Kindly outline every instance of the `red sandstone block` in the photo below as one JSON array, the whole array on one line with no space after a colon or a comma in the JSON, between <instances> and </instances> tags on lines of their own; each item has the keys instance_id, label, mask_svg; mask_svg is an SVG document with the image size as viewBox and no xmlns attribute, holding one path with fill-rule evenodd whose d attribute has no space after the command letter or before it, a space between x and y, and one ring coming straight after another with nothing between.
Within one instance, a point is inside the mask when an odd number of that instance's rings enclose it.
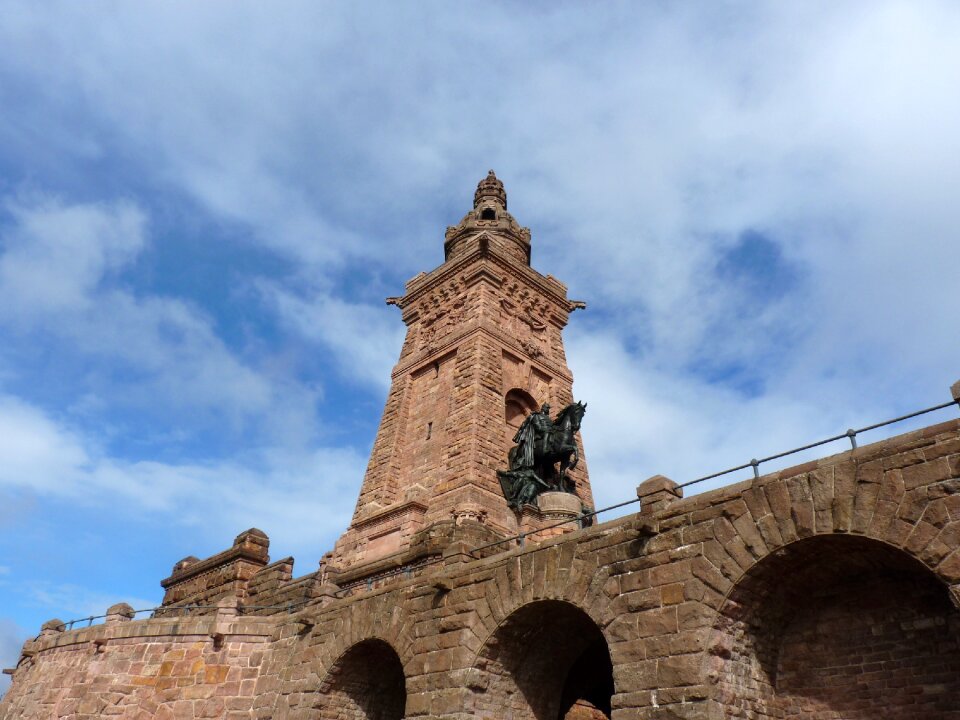
<instances>
[{"instance_id":1,"label":"red sandstone block","mask_svg":"<svg viewBox=\"0 0 960 720\"><path fill-rule=\"evenodd\" d=\"M627 612L634 613L653 608L661 607L662 603L662 596L659 588L645 588L641 590L624 593L621 597Z\"/></svg>"},{"instance_id":2,"label":"red sandstone block","mask_svg":"<svg viewBox=\"0 0 960 720\"><path fill-rule=\"evenodd\" d=\"M743 568L727 553L726 548L717 541L713 540L703 544L703 553L701 558L696 558L693 562L702 558L706 558L713 566L722 572L724 576L733 581L742 574Z\"/></svg>"},{"instance_id":3,"label":"red sandstone block","mask_svg":"<svg viewBox=\"0 0 960 720\"><path fill-rule=\"evenodd\" d=\"M638 633L640 637L648 637L668 633L675 633L678 629L677 606L663 608L651 609L637 613Z\"/></svg>"},{"instance_id":4,"label":"red sandstone block","mask_svg":"<svg viewBox=\"0 0 960 720\"><path fill-rule=\"evenodd\" d=\"M938 574L942 579L951 584L960 583L960 551L955 551L938 565L936 569Z\"/></svg>"},{"instance_id":5,"label":"red sandstone block","mask_svg":"<svg viewBox=\"0 0 960 720\"><path fill-rule=\"evenodd\" d=\"M919 448L897 453L883 458L883 467L886 469L892 469L905 468L925 461L923 448Z\"/></svg>"},{"instance_id":6,"label":"red sandstone block","mask_svg":"<svg viewBox=\"0 0 960 720\"><path fill-rule=\"evenodd\" d=\"M615 686L619 691L624 693L653 688L657 687L657 660L646 660L633 663L625 663L614 668L614 676Z\"/></svg>"},{"instance_id":7,"label":"red sandstone block","mask_svg":"<svg viewBox=\"0 0 960 720\"><path fill-rule=\"evenodd\" d=\"M624 640L610 641L609 648L612 663L618 665L646 660L647 658L645 641L633 639L634 640Z\"/></svg>"},{"instance_id":8,"label":"red sandstone block","mask_svg":"<svg viewBox=\"0 0 960 720\"><path fill-rule=\"evenodd\" d=\"M905 489L911 490L922 485L927 485L952 477L948 458L940 457L935 459L903 468L902 473Z\"/></svg>"},{"instance_id":9,"label":"red sandstone block","mask_svg":"<svg viewBox=\"0 0 960 720\"><path fill-rule=\"evenodd\" d=\"M775 481L766 484L764 488L768 502L784 542L794 542L798 537L791 513L791 501L788 490L783 482Z\"/></svg>"},{"instance_id":10,"label":"red sandstone block","mask_svg":"<svg viewBox=\"0 0 960 720\"><path fill-rule=\"evenodd\" d=\"M768 549L773 549L781 546L786 543L781 533L780 527L775 516L771 513L763 516L757 519L758 527Z\"/></svg>"},{"instance_id":11,"label":"red sandstone block","mask_svg":"<svg viewBox=\"0 0 960 720\"><path fill-rule=\"evenodd\" d=\"M702 651L705 644L705 634L697 630L689 630L676 633L643 639L646 657L651 659L688 654Z\"/></svg>"},{"instance_id":12,"label":"red sandstone block","mask_svg":"<svg viewBox=\"0 0 960 720\"><path fill-rule=\"evenodd\" d=\"M814 513L814 505L811 488L808 483L806 474L786 480L786 484L791 503L791 516L799 537L807 537L813 534L815 530Z\"/></svg>"},{"instance_id":13,"label":"red sandstone block","mask_svg":"<svg viewBox=\"0 0 960 720\"><path fill-rule=\"evenodd\" d=\"M857 486L856 496L854 507L851 531L862 534L867 532L875 510L880 491L880 484L873 482L866 483L860 482Z\"/></svg>"},{"instance_id":14,"label":"red sandstone block","mask_svg":"<svg viewBox=\"0 0 960 720\"><path fill-rule=\"evenodd\" d=\"M657 661L657 683L660 688L672 688L683 686L700 684L699 670L700 656L696 654L690 654L661 659Z\"/></svg>"},{"instance_id":15,"label":"red sandstone block","mask_svg":"<svg viewBox=\"0 0 960 720\"><path fill-rule=\"evenodd\" d=\"M725 595L731 588L732 582L726 577L713 565L704 557L694 559L692 566L694 575L701 580L709 587L720 593Z\"/></svg>"}]
</instances>

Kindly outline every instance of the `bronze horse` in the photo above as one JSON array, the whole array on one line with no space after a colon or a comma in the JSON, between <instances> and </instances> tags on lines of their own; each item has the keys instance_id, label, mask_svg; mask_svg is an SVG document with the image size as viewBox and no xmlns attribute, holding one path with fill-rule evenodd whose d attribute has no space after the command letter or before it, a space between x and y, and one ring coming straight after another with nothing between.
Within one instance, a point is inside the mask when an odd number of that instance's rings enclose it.
<instances>
[{"instance_id":1,"label":"bronze horse","mask_svg":"<svg viewBox=\"0 0 960 720\"><path fill-rule=\"evenodd\" d=\"M554 472L554 465L559 462L559 470L556 474L556 484L559 491L574 492L573 484L567 482L566 471L575 469L579 461L579 453L575 436L580 429L582 419L585 413L587 405L578 401L565 407L557 416L554 422L554 431L543 448L542 467L548 472L541 476L549 481Z\"/></svg>"},{"instance_id":2,"label":"bronze horse","mask_svg":"<svg viewBox=\"0 0 960 720\"><path fill-rule=\"evenodd\" d=\"M566 472L575 468L579 460L579 453L575 436L579 429L586 410L586 403L577 402L566 406L546 428L536 430L532 450L532 464L528 465L520 458L521 445L512 447L508 457L511 471L527 475L532 471L534 477L528 487L514 491L523 496L523 501L530 501L539 493L548 490L574 492L573 484L568 482ZM511 474L500 472L501 477ZM559 462L559 471L556 467Z\"/></svg>"}]
</instances>

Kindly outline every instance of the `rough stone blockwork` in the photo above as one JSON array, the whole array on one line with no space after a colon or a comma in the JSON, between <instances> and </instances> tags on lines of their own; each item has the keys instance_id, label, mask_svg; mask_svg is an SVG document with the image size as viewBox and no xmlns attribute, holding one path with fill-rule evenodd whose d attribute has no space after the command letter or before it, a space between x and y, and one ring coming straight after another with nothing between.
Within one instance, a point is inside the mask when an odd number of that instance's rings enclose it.
<instances>
[{"instance_id":1,"label":"rough stone blockwork","mask_svg":"<svg viewBox=\"0 0 960 720\"><path fill-rule=\"evenodd\" d=\"M249 718L552 718L556 717L671 718L801 718L813 720L913 719L956 720L960 715L960 422L953 421L689 499L679 499L662 477L656 494L639 514L477 560L468 555L469 543L454 541L443 559L409 580L402 575L343 598L319 595L298 611L254 618L223 608L212 616L132 621L118 614L106 625L65 632L50 627L26 646L0 710L0 718L104 717ZM284 596L286 580L276 565L263 567L270 581L249 580L245 589L259 585L262 605Z\"/></svg>"},{"instance_id":2,"label":"rough stone blockwork","mask_svg":"<svg viewBox=\"0 0 960 720\"><path fill-rule=\"evenodd\" d=\"M572 311L584 305L567 299L564 285L529 268L531 235L507 213L504 188L492 173L477 188L473 210L446 234L444 265L411 280L398 304L408 329L352 523L315 572L295 578L292 557L270 563L267 536L255 528L240 534L229 549L205 560L185 558L164 582L164 606L150 619L134 620L128 606L111 607L105 624L72 631L52 620L24 647L0 710L0 720L76 719L383 720L442 718L449 720L721 720L960 720L960 421L948 422L688 499L671 479L655 475L637 488L641 512L593 527L580 528L579 508L593 505L585 465L571 474L573 494L556 487L514 512L504 499L496 474L524 417L546 400L557 408L574 400L560 333Z\"/></svg>"}]
</instances>

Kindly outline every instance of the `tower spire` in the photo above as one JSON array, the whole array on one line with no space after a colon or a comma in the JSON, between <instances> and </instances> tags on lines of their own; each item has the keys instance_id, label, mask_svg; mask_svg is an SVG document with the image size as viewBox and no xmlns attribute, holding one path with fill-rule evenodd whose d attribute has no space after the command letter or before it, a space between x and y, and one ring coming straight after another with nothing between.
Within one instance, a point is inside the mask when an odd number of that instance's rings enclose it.
<instances>
[{"instance_id":1,"label":"tower spire","mask_svg":"<svg viewBox=\"0 0 960 720\"><path fill-rule=\"evenodd\" d=\"M445 259L449 261L476 248L482 236L486 242L496 245L504 252L529 265L531 254L530 244L531 236L529 228L522 227L507 210L507 195L503 185L492 169L479 183L474 195L473 209L465 215L458 225L447 227L445 239Z\"/></svg>"},{"instance_id":2,"label":"tower spire","mask_svg":"<svg viewBox=\"0 0 960 720\"><path fill-rule=\"evenodd\" d=\"M496 176L495 172L491 169L486 177L479 182L474 197L474 208L477 209L486 201L490 202L497 205L505 211L507 208L507 196L503 184Z\"/></svg>"}]
</instances>

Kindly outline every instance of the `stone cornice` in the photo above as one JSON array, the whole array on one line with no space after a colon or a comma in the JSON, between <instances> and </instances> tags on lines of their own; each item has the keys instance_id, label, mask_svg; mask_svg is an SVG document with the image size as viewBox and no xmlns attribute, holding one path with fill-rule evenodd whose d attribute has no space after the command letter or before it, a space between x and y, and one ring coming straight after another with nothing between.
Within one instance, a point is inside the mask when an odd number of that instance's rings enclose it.
<instances>
[{"instance_id":1,"label":"stone cornice","mask_svg":"<svg viewBox=\"0 0 960 720\"><path fill-rule=\"evenodd\" d=\"M41 652L101 641L161 638L168 640L208 640L211 634L216 631L231 637L243 637L246 642L265 642L270 640L276 627L285 619L274 616L248 616L225 621L213 614L200 617L175 617L151 618L113 624L103 624L63 631L54 635L35 639L33 649L37 652Z\"/></svg>"},{"instance_id":2,"label":"stone cornice","mask_svg":"<svg viewBox=\"0 0 960 720\"><path fill-rule=\"evenodd\" d=\"M416 277L408 283L405 295L395 302L404 310L425 294L448 280L451 275L455 275L471 264L479 260L488 259L496 265L517 277L533 285L559 307L570 313L574 308L574 303L566 297L567 287L551 276L543 275L531 267L521 265L514 259L499 252L491 244L480 242L475 250L455 260L446 262L425 275Z\"/></svg>"},{"instance_id":3,"label":"stone cornice","mask_svg":"<svg viewBox=\"0 0 960 720\"><path fill-rule=\"evenodd\" d=\"M432 352L428 354L418 354L408 361L394 367L391 377L395 380L409 373L414 373L422 367L427 366L450 353L458 346L478 333L485 333L516 355L529 362L534 367L551 376L571 382L573 378L569 369L560 366L555 363L541 359L533 359L513 338L482 323L476 322L469 324L463 332L453 334Z\"/></svg>"},{"instance_id":4,"label":"stone cornice","mask_svg":"<svg viewBox=\"0 0 960 720\"><path fill-rule=\"evenodd\" d=\"M374 514L360 518L351 525L351 529L358 530L375 524L381 522L387 521L404 514L415 513L424 514L428 508L424 503L417 501L409 501L398 505L390 506Z\"/></svg>"}]
</instances>

